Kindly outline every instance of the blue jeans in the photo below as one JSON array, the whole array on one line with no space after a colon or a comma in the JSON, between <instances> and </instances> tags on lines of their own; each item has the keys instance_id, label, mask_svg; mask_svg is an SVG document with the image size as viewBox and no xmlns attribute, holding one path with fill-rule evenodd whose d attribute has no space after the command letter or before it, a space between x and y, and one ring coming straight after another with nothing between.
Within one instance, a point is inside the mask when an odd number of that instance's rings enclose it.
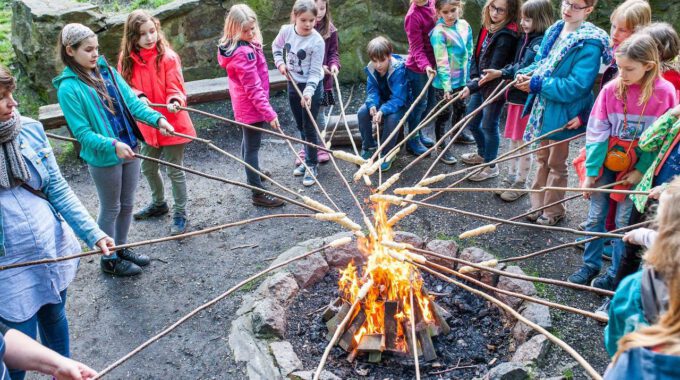
<instances>
[{"instance_id":1,"label":"blue jeans","mask_svg":"<svg viewBox=\"0 0 680 380\"><path fill-rule=\"evenodd\" d=\"M372 128L372 116L364 103L359 110L357 114L360 133L362 138L362 149L365 150L377 148L377 143L373 137ZM402 107L398 112L392 114L384 115L382 123L384 125L380 133L381 141L392 133L405 113L405 111ZM397 136L394 136L385 146L382 152L386 155L396 144Z\"/></svg>"},{"instance_id":2,"label":"blue jeans","mask_svg":"<svg viewBox=\"0 0 680 380\"><path fill-rule=\"evenodd\" d=\"M472 133L476 143L478 154L483 157L485 162L489 162L497 158L500 143L499 122L503 105L503 101L496 101L486 107L480 112L470 121L469 128ZM480 91L471 95L467 108L466 113L469 114L481 105L485 99Z\"/></svg>"},{"instance_id":3,"label":"blue jeans","mask_svg":"<svg viewBox=\"0 0 680 380\"><path fill-rule=\"evenodd\" d=\"M592 193L591 195L587 221L585 230L591 232L605 232L605 223L609 207L610 193ZM599 271L602 266L602 256L604 245L604 239L598 239L585 244L584 257L584 264L593 269ZM628 225L633 205L630 197L626 197L624 201L616 203L617 210L616 211L615 223L617 229ZM621 239L612 239L612 263L608 270L608 274L613 277L616 275L617 268L625 249L625 245ZM595 187L598 187L609 184L615 181L617 173L604 168L602 176L595 182Z\"/></svg>"},{"instance_id":4,"label":"blue jeans","mask_svg":"<svg viewBox=\"0 0 680 380\"><path fill-rule=\"evenodd\" d=\"M292 113L303 140L313 144L318 145L319 141L319 136L307 112L301 105L301 99L297 92L291 83L288 83L288 95ZM321 98L323 91L323 82L320 82L315 91L311 99L311 106L310 108L313 119L317 119ZM318 164L317 149L308 145L304 146L306 156L304 161L309 168ZM306 86L306 83L296 83L302 92Z\"/></svg>"},{"instance_id":5,"label":"blue jeans","mask_svg":"<svg viewBox=\"0 0 680 380\"><path fill-rule=\"evenodd\" d=\"M43 345L66 357L70 357L69 334L68 323L65 310L66 294L66 289L60 293L62 301L60 304L47 304L41 307L35 315L26 321L20 322L12 322L0 318L0 321L8 327L19 331L36 340L38 332L40 333L40 339ZM10 376L12 380L23 380L25 376L25 371L10 369Z\"/></svg>"},{"instance_id":6,"label":"blue jeans","mask_svg":"<svg viewBox=\"0 0 680 380\"><path fill-rule=\"evenodd\" d=\"M409 132L416 128L420 123L425 115L436 105L434 86L430 86L425 96L416 104L408 118ZM407 68L406 73L406 77L408 84L408 92L409 104L412 104L419 95L427 83L429 77L424 73L416 73Z\"/></svg>"}]
</instances>

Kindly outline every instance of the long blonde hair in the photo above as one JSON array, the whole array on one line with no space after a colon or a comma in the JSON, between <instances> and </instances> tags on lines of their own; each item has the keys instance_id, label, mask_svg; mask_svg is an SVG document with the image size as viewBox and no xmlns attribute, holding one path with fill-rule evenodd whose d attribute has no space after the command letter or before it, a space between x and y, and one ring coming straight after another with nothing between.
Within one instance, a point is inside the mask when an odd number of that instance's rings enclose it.
<instances>
[{"instance_id":1,"label":"long blonde hair","mask_svg":"<svg viewBox=\"0 0 680 380\"><path fill-rule=\"evenodd\" d=\"M232 52L238 45L242 31L248 23L255 22L255 35L253 42L262 45L263 40L256 13L246 4L234 4L229 10L225 20L223 35L219 42L220 45L228 52Z\"/></svg>"},{"instance_id":2,"label":"long blonde hair","mask_svg":"<svg viewBox=\"0 0 680 380\"><path fill-rule=\"evenodd\" d=\"M659 76L659 54L654 39L650 36L646 34L634 34L621 44L616 51L616 57L624 57L643 64L651 64L654 66L645 73L640 82L641 90L641 95L638 101L639 106L645 103L651 98L654 88L654 82ZM619 77L617 80L617 87L616 94L618 100L626 100L627 87Z\"/></svg>"},{"instance_id":3,"label":"long blonde hair","mask_svg":"<svg viewBox=\"0 0 680 380\"><path fill-rule=\"evenodd\" d=\"M615 8L610 17L612 23L616 20L621 20L626 28L631 31L635 31L639 28L643 27L651 22L652 11L648 2L644 0L628 0L625 1Z\"/></svg>"},{"instance_id":4,"label":"long blonde hair","mask_svg":"<svg viewBox=\"0 0 680 380\"><path fill-rule=\"evenodd\" d=\"M150 15L147 11L141 10L136 10L129 14L126 22L124 26L123 37L120 48L121 52L120 60L121 66L121 74L125 80L129 82L132 78L132 70L134 63L130 53L139 53L139 49L137 45L139 41L140 33L140 29L142 25L149 21L153 22L158 36L156 47L158 54L156 58L156 67L158 68L168 46L168 44L161 30L160 21L156 18Z\"/></svg>"},{"instance_id":5,"label":"long blonde hair","mask_svg":"<svg viewBox=\"0 0 680 380\"><path fill-rule=\"evenodd\" d=\"M676 177L669 185L662 195L656 218L658 226L658 236L651 247L644 256L644 260L660 274L668 287L669 299L668 310L662 315L656 324L626 335L619 340L619 348L613 360L615 363L624 351L640 347L649 347L667 355L680 355L680 206L680 177Z\"/></svg>"}]
</instances>

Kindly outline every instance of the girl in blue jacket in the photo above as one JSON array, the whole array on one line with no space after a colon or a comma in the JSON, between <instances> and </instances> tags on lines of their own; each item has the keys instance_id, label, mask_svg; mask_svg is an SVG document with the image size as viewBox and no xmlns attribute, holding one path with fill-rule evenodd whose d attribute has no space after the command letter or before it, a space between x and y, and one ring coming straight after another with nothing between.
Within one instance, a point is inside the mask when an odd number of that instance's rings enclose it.
<instances>
[{"instance_id":1,"label":"girl in blue jacket","mask_svg":"<svg viewBox=\"0 0 680 380\"><path fill-rule=\"evenodd\" d=\"M588 15L593 12L596 0L563 0L561 7L562 19L550 27L545 34L534 63L518 72L516 88L529 93L524 112L529 118L524 137L525 142L566 126L567 130L551 135L549 139L540 141L542 146L571 137L584 131L586 121L594 100L592 89L602 62L609 63L612 58L608 35L604 31L585 21ZM539 150L536 154L537 171L531 189L538 189L548 186L563 187L567 186L569 143L562 143L547 149ZM529 220L544 225L555 225L565 217L566 210L562 203L528 215ZM564 191L546 191L531 194L531 205L534 209L564 199Z\"/></svg>"}]
</instances>

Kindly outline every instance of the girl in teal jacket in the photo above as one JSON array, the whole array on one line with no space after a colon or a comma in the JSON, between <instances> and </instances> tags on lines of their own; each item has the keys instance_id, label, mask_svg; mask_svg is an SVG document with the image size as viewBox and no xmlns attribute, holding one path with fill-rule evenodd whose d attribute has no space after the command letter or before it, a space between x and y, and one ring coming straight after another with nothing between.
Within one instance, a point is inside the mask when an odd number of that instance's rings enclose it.
<instances>
[{"instance_id":1,"label":"girl in teal jacket","mask_svg":"<svg viewBox=\"0 0 680 380\"><path fill-rule=\"evenodd\" d=\"M101 229L115 240L116 244L125 244L131 222L135 191L139 177L140 165L135 153L142 138L134 119L159 128L164 135L171 134L174 129L161 114L149 108L140 100L117 72L109 66L103 56L99 56L97 38L93 31L81 24L67 24L59 35L60 58L65 67L62 73L52 81L57 90L58 99L69 128L81 145L81 158L86 161L98 192L100 204L98 223ZM101 259L101 266L104 272L122 276L141 274L140 266L149 265L148 256L137 254L129 249L124 249L111 256Z\"/></svg>"}]
</instances>

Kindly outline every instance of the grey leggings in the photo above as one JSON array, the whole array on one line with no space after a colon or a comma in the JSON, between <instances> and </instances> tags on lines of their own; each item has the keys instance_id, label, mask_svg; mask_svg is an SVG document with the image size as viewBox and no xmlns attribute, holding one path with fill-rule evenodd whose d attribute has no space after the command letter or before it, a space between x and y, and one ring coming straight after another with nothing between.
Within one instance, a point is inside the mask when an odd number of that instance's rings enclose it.
<instances>
[{"instance_id":1,"label":"grey leggings","mask_svg":"<svg viewBox=\"0 0 680 380\"><path fill-rule=\"evenodd\" d=\"M126 243L131 223L135 192L140 174L140 159L133 159L111 167L96 167L88 165L89 171L94 181L97 191L100 204L99 208L98 225L106 234L112 237L117 245Z\"/></svg>"}]
</instances>

